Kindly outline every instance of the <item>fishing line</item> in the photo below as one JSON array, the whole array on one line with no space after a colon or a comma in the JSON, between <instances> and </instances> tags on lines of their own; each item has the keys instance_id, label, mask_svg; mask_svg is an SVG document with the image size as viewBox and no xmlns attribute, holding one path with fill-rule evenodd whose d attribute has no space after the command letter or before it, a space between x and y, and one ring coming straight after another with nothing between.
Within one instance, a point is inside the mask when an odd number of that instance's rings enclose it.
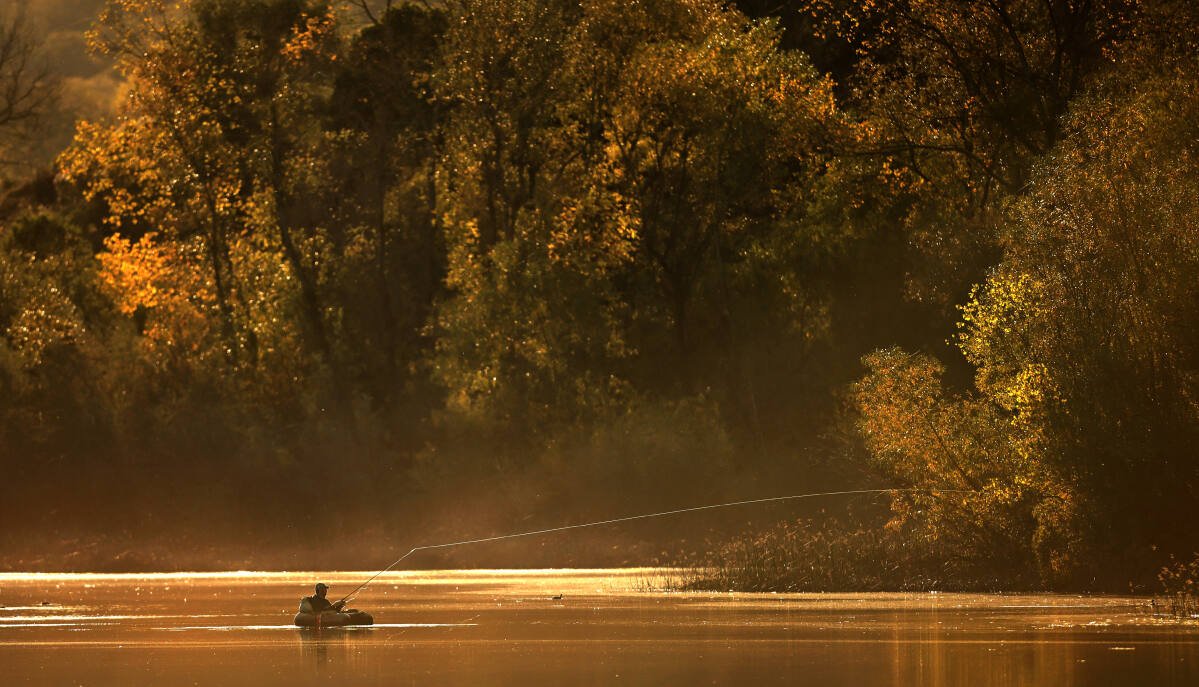
<instances>
[{"instance_id":1,"label":"fishing line","mask_svg":"<svg viewBox=\"0 0 1199 687\"><path fill-rule=\"evenodd\" d=\"M869 489L825 492L755 499L707 505L636 515L530 531L444 543L419 546L415 547L375 574L345 596L339 601L349 601L363 588L413 554L419 551L446 548L547 534L551 533L620 523L700 511L763 503L833 496L906 492L945 493L974 493L970 490L901 488L889 488L887 489Z\"/></svg>"}]
</instances>

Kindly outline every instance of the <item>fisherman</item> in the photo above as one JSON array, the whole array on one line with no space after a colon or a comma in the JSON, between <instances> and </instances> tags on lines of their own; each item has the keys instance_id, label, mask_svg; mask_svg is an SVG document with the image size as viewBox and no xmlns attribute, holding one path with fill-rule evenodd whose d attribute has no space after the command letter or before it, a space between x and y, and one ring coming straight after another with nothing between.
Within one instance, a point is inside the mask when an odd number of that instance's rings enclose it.
<instances>
[{"instance_id":1,"label":"fisherman","mask_svg":"<svg viewBox=\"0 0 1199 687\"><path fill-rule=\"evenodd\" d=\"M336 612L341 612L346 602L347 601L343 600L331 603L326 597L328 586L322 582L315 585L315 594L311 596L305 597L301 600L299 611L303 613L318 614L329 611Z\"/></svg>"}]
</instances>

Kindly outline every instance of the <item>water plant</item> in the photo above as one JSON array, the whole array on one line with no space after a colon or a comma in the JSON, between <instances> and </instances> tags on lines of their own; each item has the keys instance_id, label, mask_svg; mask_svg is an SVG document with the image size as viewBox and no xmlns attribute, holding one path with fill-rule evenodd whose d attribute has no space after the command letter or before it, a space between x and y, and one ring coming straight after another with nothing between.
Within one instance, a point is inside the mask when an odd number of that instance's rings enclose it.
<instances>
[{"instance_id":1,"label":"water plant","mask_svg":"<svg viewBox=\"0 0 1199 687\"><path fill-rule=\"evenodd\" d=\"M1155 616L1185 619L1199 618L1199 552L1188 562L1171 558L1171 562L1159 571L1158 579L1161 584L1162 593L1153 597L1150 602L1151 611Z\"/></svg>"},{"instance_id":2,"label":"water plant","mask_svg":"<svg viewBox=\"0 0 1199 687\"><path fill-rule=\"evenodd\" d=\"M1022 569L1013 569L1002 561L986 560L948 559L940 542L879 525L861 524L850 527L833 518L788 520L762 532L748 534L711 548L713 552L685 566L692 572L685 588L697 590L764 592L879 591L983 590L1032 588L1035 584Z\"/></svg>"}]
</instances>

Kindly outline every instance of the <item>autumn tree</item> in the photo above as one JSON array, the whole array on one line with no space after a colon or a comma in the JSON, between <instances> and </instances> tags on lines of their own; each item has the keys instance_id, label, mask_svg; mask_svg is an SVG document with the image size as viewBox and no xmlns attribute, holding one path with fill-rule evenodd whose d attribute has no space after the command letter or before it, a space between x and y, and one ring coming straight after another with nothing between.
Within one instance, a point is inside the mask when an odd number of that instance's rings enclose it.
<instances>
[{"instance_id":1,"label":"autumn tree","mask_svg":"<svg viewBox=\"0 0 1199 687\"><path fill-rule=\"evenodd\" d=\"M1007 583L1032 584L1039 576L1031 542L1037 533L1034 511L1044 500L1059 498L1056 475L1041 465L1038 457L1028 456L1009 432L1008 415L987 396L959 395L945 388L944 366L929 356L887 348L864 358L868 373L853 389L859 415L858 429L878 471L903 488L892 497L892 517L887 526L905 540L920 541L953 566L955 576L967 579L1005 579Z\"/></svg>"},{"instance_id":2,"label":"autumn tree","mask_svg":"<svg viewBox=\"0 0 1199 687\"><path fill-rule=\"evenodd\" d=\"M454 5L444 44L442 66L436 77L437 97L449 107L443 127L445 143L438 188L438 211L443 219L448 262L445 284L452 294L437 308L438 352L434 365L436 375L448 389L448 404L457 410L508 425L516 436L577 405L567 399L577 390L557 374L566 374L564 353L550 337L552 331L602 349L607 338L579 320L597 311L581 300L566 320L555 321L546 308L563 303L556 295L563 292L547 262L547 225L557 213L558 191L571 181L555 179L561 170L550 141L557 127L556 111L570 96L557 80L564 57L564 43L573 10L567 3L506 0L497 3L465 1ZM587 287L581 283L572 292L584 296Z\"/></svg>"},{"instance_id":3,"label":"autumn tree","mask_svg":"<svg viewBox=\"0 0 1199 687\"><path fill-rule=\"evenodd\" d=\"M1159 61L1152 76L1127 74L1112 78L1078 105L1066 124L1067 139L1037 170L1031 195L1016 208L1005 236L1005 262L966 312L972 318L963 343L968 357L979 367L979 387L1012 410L1019 435L1040 449L1041 459L1070 476L1087 503L1094 530L1084 531L1091 557L1133 564L1194 543L1179 527L1194 502L1199 468L1189 456L1199 423L1192 401L1195 343L1194 276L1198 268L1190 228L1198 210L1185 190L1197 176L1193 138L1192 58Z\"/></svg>"},{"instance_id":4,"label":"autumn tree","mask_svg":"<svg viewBox=\"0 0 1199 687\"><path fill-rule=\"evenodd\" d=\"M226 0L196 1L181 14L154 0L110 3L93 38L96 47L115 57L132 85L123 112L113 124L82 124L74 146L64 157L64 172L82 185L87 196L105 202L109 227L137 239L148 231L167 241L199 241L194 268L203 270L212 283L213 315L219 325L219 349L230 369L258 366L262 354L281 350L276 337L289 337L273 310L288 301L312 355L329 365L334 359L313 262L323 236L304 203L323 199L311 189L312 160L299 138L319 133L311 118L313 78L318 73L332 21L324 9L297 2L249 3ZM291 273L292 284L276 279L279 262ZM271 292L271 288L295 289L294 297Z\"/></svg>"},{"instance_id":5,"label":"autumn tree","mask_svg":"<svg viewBox=\"0 0 1199 687\"><path fill-rule=\"evenodd\" d=\"M891 223L901 227L909 247L905 270L909 298L929 303L931 317L945 323L972 283L999 257L997 225L1004 202L1025 192L1032 165L1061 139L1061 119L1075 96L1084 91L1097 75L1115 66L1127 44L1146 41L1164 18L1152 7L1173 3L1129 0L1079 3L1068 1L966 2L955 0L913 3L900 0L865 4L818 0L806 3L807 11L816 18L819 34L846 38L859 52L853 75L847 78L846 102L869 119L871 135L844 152L854 155L866 155L899 172L898 179L870 201L892 206Z\"/></svg>"},{"instance_id":6,"label":"autumn tree","mask_svg":"<svg viewBox=\"0 0 1199 687\"><path fill-rule=\"evenodd\" d=\"M1010 464L991 488L980 482L977 499L1005 489L1024 493L1023 512L1037 523L1025 546L1036 554L1041 574L1049 584L1109 585L1125 576L1154 572L1153 561L1195 545L1192 536L1180 529L1193 505L1199 470L1189 455L1199 423L1193 402L1195 253L1190 229L1198 210L1185 190L1197 176L1192 127L1193 58L1183 57L1157 64L1162 73L1113 75L1078 101L1063 125L1061 142L1033 168L1028 195L1010 209L1002 235L1006 258L962 310L961 351L977 371L973 390L954 400L936 381L916 383L903 366L871 364L874 371L861 388L862 429L877 460L905 479L954 480L963 462L934 464L931 456L976 455L978 428L961 437L950 414L974 406L973 417L988 418L984 433L996 447L982 453L991 469ZM927 425L938 430L934 440L913 443L912 419L928 413L940 414ZM900 389L901 396L874 393L878 388ZM923 399L916 406L895 399Z\"/></svg>"},{"instance_id":7,"label":"autumn tree","mask_svg":"<svg viewBox=\"0 0 1199 687\"><path fill-rule=\"evenodd\" d=\"M799 55L781 53L775 28L706 2L618 3L596 1L578 6L513 2L481 9L450 25L445 50L469 58L447 64L441 96L450 103L444 204L451 296L440 309L440 369L455 403L507 413L529 407L537 418L581 416L629 390L686 397L713 381L723 387L739 376L732 341L737 335L731 312L763 297L780 306L781 320L769 324L813 334L820 326L815 299L800 275L775 257L803 250L806 186L820 171L824 142L838 125L830 88ZM751 289L742 302L731 296L741 284ZM751 404L744 391L733 402Z\"/></svg>"},{"instance_id":8,"label":"autumn tree","mask_svg":"<svg viewBox=\"0 0 1199 687\"><path fill-rule=\"evenodd\" d=\"M784 316L783 326L820 328L807 318L813 300L807 284L785 264L769 262L776 256L801 262L805 239L805 209L838 124L829 83L818 76L801 56L779 52L776 28L770 23L751 24L732 12L695 12L706 19L685 30L685 39L646 42L625 63L606 127L605 177L593 182L616 191L622 200L633 249L632 273L638 284L624 294L647 333L665 324L680 362L675 371L687 386L697 371L693 358L702 348L728 358L727 346L740 334L732 319L739 308L732 295L745 285L755 298L770 297L771 286L753 283L764 272L786 284L790 293L772 303ZM704 342L711 339L724 342L725 352ZM645 347L667 344L646 337Z\"/></svg>"}]
</instances>

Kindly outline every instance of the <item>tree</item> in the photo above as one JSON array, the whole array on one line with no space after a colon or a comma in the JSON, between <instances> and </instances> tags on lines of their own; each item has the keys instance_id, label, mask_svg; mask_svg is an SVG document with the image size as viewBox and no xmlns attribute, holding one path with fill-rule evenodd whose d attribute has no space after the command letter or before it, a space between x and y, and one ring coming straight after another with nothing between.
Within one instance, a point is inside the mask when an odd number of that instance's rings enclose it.
<instances>
[{"instance_id":1,"label":"tree","mask_svg":"<svg viewBox=\"0 0 1199 687\"><path fill-rule=\"evenodd\" d=\"M625 297L649 319L668 323L680 361L677 371L682 379L692 379L697 341L711 332L695 333L695 300L711 299L707 309L717 313L718 322L708 324L725 340L732 336L728 295L730 273L761 270L759 246L787 236L769 252L791 253L791 246L802 242L805 193L817 177L838 124L830 86L798 55L779 52L777 30L770 23L749 24L737 14L716 11L695 13L704 18L685 39L641 45L625 65L605 134L607 178L594 182L613 188L624 201L639 283Z\"/></svg>"},{"instance_id":2,"label":"tree","mask_svg":"<svg viewBox=\"0 0 1199 687\"><path fill-rule=\"evenodd\" d=\"M445 105L434 100L432 78L448 19L444 12L407 3L390 5L377 15L364 6L370 23L353 38L337 65L327 124L336 141L328 147L342 221L369 247L363 256L346 260L346 268L337 281L337 302L345 304L343 324L348 338L365 343L355 357L363 388L384 405L394 401L414 383L422 386L426 375L415 372L432 347L425 330L445 273L444 250L437 210L437 182Z\"/></svg>"},{"instance_id":3,"label":"tree","mask_svg":"<svg viewBox=\"0 0 1199 687\"><path fill-rule=\"evenodd\" d=\"M890 199L911 249L907 265L909 297L931 303L942 321L952 316L952 307L999 257L997 226L1004 203L1024 192L1032 165L1061 139L1060 121L1074 98L1091 84L1095 76L1115 66L1129 44L1147 41L1161 18L1151 8L1172 3L1119 0L1080 3L1069 0L962 1L845 3L817 0L806 3L828 35L844 36L859 47L860 60L848 101L869 120L872 135L845 153L874 156L901 173L903 184Z\"/></svg>"},{"instance_id":4,"label":"tree","mask_svg":"<svg viewBox=\"0 0 1199 687\"><path fill-rule=\"evenodd\" d=\"M312 355L328 366L336 364L313 262L328 236L318 225L324 216L307 205L325 199L314 187L310 137L320 132L312 117L314 93L332 34L332 21L323 6L288 0L262 4L232 0L197 0L179 14L157 0L130 0L108 6L92 39L97 48L114 56L131 84L124 112L112 125L81 124L75 144L63 157L65 176L80 183L87 197L107 205L107 224L136 238L149 230L178 242L201 236L201 251L191 252L211 279L221 351L230 369L254 368L262 352L279 349L270 338L287 333L270 331L279 316L262 310L280 305L279 296L262 290L274 269L256 273L256 263L281 261L294 279L291 285L276 279L271 286L296 289L293 313Z\"/></svg>"},{"instance_id":5,"label":"tree","mask_svg":"<svg viewBox=\"0 0 1199 687\"><path fill-rule=\"evenodd\" d=\"M822 172L827 139L841 126L828 84L799 55L781 53L776 29L705 1L618 3L597 0L579 5L509 2L477 9L450 25L439 97L451 104L441 205L446 224L450 297L440 305L438 372L458 407L496 413L506 426L525 427L532 418L570 423L630 392L686 397L740 375L732 311L755 302L785 303L782 316L770 328L810 337L820 326L806 319L815 297L788 258L804 250L807 188ZM760 289L737 300L731 295L738 282ZM752 404L745 389L728 395L733 404Z\"/></svg>"},{"instance_id":6,"label":"tree","mask_svg":"<svg viewBox=\"0 0 1199 687\"><path fill-rule=\"evenodd\" d=\"M58 81L41 55L41 41L28 19L24 5L9 0L0 7L0 140L6 152L2 163L7 166L20 166L26 164L17 157L34 129L55 104L59 93Z\"/></svg>"},{"instance_id":7,"label":"tree","mask_svg":"<svg viewBox=\"0 0 1199 687\"><path fill-rule=\"evenodd\" d=\"M917 491L900 491L893 496L891 527L905 532L904 537L929 540L945 560L954 562L959 579L1005 579L1007 584L1033 582L1038 572L1031 544L1037 525L1033 510L1045 499L1058 498L1055 475L1021 453L1008 430L1006 414L985 395L957 396L944 390L944 366L927 356L887 348L863 359L869 373L853 387L860 432L878 470L895 483Z\"/></svg>"},{"instance_id":8,"label":"tree","mask_svg":"<svg viewBox=\"0 0 1199 687\"><path fill-rule=\"evenodd\" d=\"M104 352L103 339L105 304L96 294L94 265L83 232L66 217L44 208L35 208L8 217L0 227L0 392L6 400L0 412L0 433L5 449L0 458L12 471L29 475L52 474L55 453L90 446L92 441L111 436L110 416L97 406L105 395L94 377Z\"/></svg>"},{"instance_id":9,"label":"tree","mask_svg":"<svg viewBox=\"0 0 1199 687\"><path fill-rule=\"evenodd\" d=\"M1195 542L1179 528L1181 513L1194 505L1199 469L1189 450L1199 429L1192 370L1196 369L1194 287L1198 266L1191 227L1199 210L1186 190L1197 173L1192 121L1197 105L1193 97L1192 58L1158 61L1154 76L1132 73L1113 77L1078 105L1066 124L1067 140L1039 166L1029 197L1015 208L1005 238L1005 262L966 311L969 318L963 349L979 370L979 386L1028 420L1018 434L1036 439L1042 459L1072 478L1082 496L1093 504L1089 557L1126 561L1152 559L1163 551L1186 555ZM1017 301L1006 295L1016 290L1026 294Z\"/></svg>"},{"instance_id":10,"label":"tree","mask_svg":"<svg viewBox=\"0 0 1199 687\"><path fill-rule=\"evenodd\" d=\"M583 349L603 348L606 338L588 317L598 312L594 303L577 302L573 313L559 310L560 294L586 294L586 283L576 282L568 291L556 278L572 276L554 271L548 262L546 226L554 219L560 192L574 180L561 176L560 150L550 143L558 123L556 111L570 96L558 81L573 9L567 3L508 0L496 3L467 0L453 5L439 72L435 75L436 97L449 108L443 127L445 143L437 193L439 215L443 218L447 257L446 286L450 293L435 312L438 350L434 362L435 377L448 388L448 405L466 415L509 428L513 437L536 436L529 431L574 415L578 409L575 384L564 384L569 354L559 344L592 342ZM554 341L551 331L569 337L564 341Z\"/></svg>"},{"instance_id":11,"label":"tree","mask_svg":"<svg viewBox=\"0 0 1199 687\"><path fill-rule=\"evenodd\" d=\"M870 359L872 373L858 387L864 437L875 458L907 481L927 469L927 479L954 479L970 461L921 461L930 454L977 456L978 436L990 437L978 463L1001 468L994 489L979 481L979 498L1014 488L1024 495L1014 505L1036 525L1028 529L1024 549L1035 553L1046 583L1103 588L1151 576L1168 554L1186 554L1197 542L1183 523L1198 499L1199 469L1189 448L1199 437L1199 407L1195 405L1197 261L1193 230L1199 209L1188 190L1199 173L1193 123L1196 112L1193 57L1160 57L1153 76L1137 71L1111 75L1075 103L1058 145L1033 168L1029 192L1009 209L1002 236L1006 256L963 309L959 348L976 370L974 391L953 399L939 383L910 364L880 364L901 354L881 353ZM963 516L944 519L941 530L970 524ZM967 417L986 419L980 426L954 418L968 408ZM933 441L921 434L922 425L937 430ZM934 529L939 515L923 516Z\"/></svg>"}]
</instances>

